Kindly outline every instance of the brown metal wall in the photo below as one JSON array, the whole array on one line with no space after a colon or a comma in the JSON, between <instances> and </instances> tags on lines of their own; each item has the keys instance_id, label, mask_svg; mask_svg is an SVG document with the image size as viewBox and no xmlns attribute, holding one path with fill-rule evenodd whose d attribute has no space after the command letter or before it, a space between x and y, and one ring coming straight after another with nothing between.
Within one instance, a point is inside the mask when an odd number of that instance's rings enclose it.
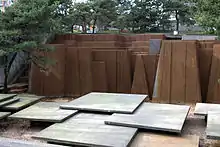
<instances>
[{"instance_id":1,"label":"brown metal wall","mask_svg":"<svg viewBox=\"0 0 220 147\"><path fill-rule=\"evenodd\" d=\"M48 76L43 73L34 65L32 67L30 87L32 92L39 95L52 96L69 96L78 97L92 91L110 92L127 93L131 93L132 87L138 87L138 78L136 73L140 71L146 71L141 73L147 80L142 82L146 83L147 90L141 90L152 96L153 92L157 70L157 68L164 72L158 77L159 88L157 85L157 89L162 97L161 101L173 103L180 103L197 102L201 101L201 94L204 102L206 100L211 67L212 63L214 62L212 58L213 54L213 45L219 42L211 41L163 41L162 46L161 54L149 54L149 39L165 39L165 35L159 35L145 34L128 36L124 35L78 35L67 34L63 35L57 35L51 44L56 47L56 51L47 55L48 56L55 59L57 62L51 69L51 71ZM141 56L144 66L137 65L136 60L136 56ZM133 88L132 93L138 93L137 88ZM158 60L160 60L159 68L158 65ZM138 69L139 66L145 69Z\"/></svg>"}]
</instances>

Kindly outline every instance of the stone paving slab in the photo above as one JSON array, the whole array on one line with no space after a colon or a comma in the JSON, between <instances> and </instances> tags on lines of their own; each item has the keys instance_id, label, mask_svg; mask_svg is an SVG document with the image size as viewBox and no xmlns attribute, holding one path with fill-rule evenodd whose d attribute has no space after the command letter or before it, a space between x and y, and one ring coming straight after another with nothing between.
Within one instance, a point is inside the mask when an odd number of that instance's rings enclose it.
<instances>
[{"instance_id":1,"label":"stone paving slab","mask_svg":"<svg viewBox=\"0 0 220 147\"><path fill-rule=\"evenodd\" d=\"M137 129L133 128L122 127L116 126L105 125L104 120L105 120L110 116L108 115L95 114L87 113L80 113L62 123L58 123L51 126L33 136L33 138L39 139L51 142L60 143L58 144L77 145L91 147L127 147L130 143L137 132Z\"/></svg>"},{"instance_id":2,"label":"stone paving slab","mask_svg":"<svg viewBox=\"0 0 220 147\"><path fill-rule=\"evenodd\" d=\"M64 103L50 102L40 102L38 103L20 111L10 116L10 118L17 119L24 119L32 121L52 122L61 122L77 113L79 111L73 110L64 110L59 108L60 105Z\"/></svg>"},{"instance_id":3,"label":"stone paving slab","mask_svg":"<svg viewBox=\"0 0 220 147\"><path fill-rule=\"evenodd\" d=\"M164 147L162 146L169 147L199 147L199 136L180 136L168 134L158 133L143 132L139 132L133 141L130 147Z\"/></svg>"},{"instance_id":4,"label":"stone paving slab","mask_svg":"<svg viewBox=\"0 0 220 147\"><path fill-rule=\"evenodd\" d=\"M177 105L163 104L148 103L144 103L136 110L134 114L114 114L108 118L109 119L105 121L106 124L113 125L123 126L144 129L154 130L170 132L181 133L184 123L190 109L190 106Z\"/></svg>"},{"instance_id":5,"label":"stone paving slab","mask_svg":"<svg viewBox=\"0 0 220 147\"><path fill-rule=\"evenodd\" d=\"M39 143L25 141L17 140L6 138L4 138L0 137L0 147L63 147L65 146L56 145Z\"/></svg>"},{"instance_id":6,"label":"stone paving slab","mask_svg":"<svg viewBox=\"0 0 220 147\"><path fill-rule=\"evenodd\" d=\"M39 101L42 97L33 95L19 95L14 98L19 98L19 101L16 102L9 105L5 106L1 108L0 109L6 111L18 111L27 107Z\"/></svg>"},{"instance_id":7,"label":"stone paving slab","mask_svg":"<svg viewBox=\"0 0 220 147\"><path fill-rule=\"evenodd\" d=\"M3 101L0 102L0 107L4 107L4 106L12 104L20 100L18 99L20 98L13 97L15 98L13 98Z\"/></svg>"},{"instance_id":8,"label":"stone paving slab","mask_svg":"<svg viewBox=\"0 0 220 147\"><path fill-rule=\"evenodd\" d=\"M11 99L12 98L16 96L16 94L0 94L0 102Z\"/></svg>"},{"instance_id":9,"label":"stone paving slab","mask_svg":"<svg viewBox=\"0 0 220 147\"><path fill-rule=\"evenodd\" d=\"M136 109L147 97L147 95L126 94L122 94L104 93L91 93L77 99L63 105L61 105L61 108L64 109L72 109L76 110L93 111L100 112L115 113L133 113Z\"/></svg>"},{"instance_id":10,"label":"stone paving slab","mask_svg":"<svg viewBox=\"0 0 220 147\"><path fill-rule=\"evenodd\" d=\"M194 114L196 115L200 115L207 116L208 112L219 112L220 114L220 104L216 104L206 103L197 103L195 109Z\"/></svg>"},{"instance_id":11,"label":"stone paving slab","mask_svg":"<svg viewBox=\"0 0 220 147\"><path fill-rule=\"evenodd\" d=\"M12 113L8 112L0 112L0 119L3 119L7 117Z\"/></svg>"},{"instance_id":12,"label":"stone paving slab","mask_svg":"<svg viewBox=\"0 0 220 147\"><path fill-rule=\"evenodd\" d=\"M206 133L207 137L207 138L212 139L220 140L220 112L210 112L212 111L208 112L207 125Z\"/></svg>"}]
</instances>

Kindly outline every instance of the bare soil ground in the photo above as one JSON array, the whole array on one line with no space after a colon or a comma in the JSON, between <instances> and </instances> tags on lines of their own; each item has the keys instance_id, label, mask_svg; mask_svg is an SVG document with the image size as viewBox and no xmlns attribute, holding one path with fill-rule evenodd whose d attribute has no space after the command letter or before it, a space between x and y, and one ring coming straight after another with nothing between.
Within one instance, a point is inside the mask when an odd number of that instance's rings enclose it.
<instances>
[{"instance_id":1,"label":"bare soil ground","mask_svg":"<svg viewBox=\"0 0 220 147\"><path fill-rule=\"evenodd\" d=\"M29 141L40 142L37 140L35 140L31 138L32 135L44 129L50 125L51 124L39 123L34 123L34 124L29 121L20 120L16 120L6 119L8 120L4 120L0 121L0 136L10 138L24 140ZM195 106L192 106L192 108L188 116L184 126L183 132L183 136L186 135L195 135L200 136L200 147L220 147L220 141L210 140L206 139L205 128L206 130L206 122L204 117L202 116L194 116L193 114ZM58 98L60 99L55 99L51 100L47 99L44 99L44 101L69 101L72 99L66 99Z\"/></svg>"}]
</instances>

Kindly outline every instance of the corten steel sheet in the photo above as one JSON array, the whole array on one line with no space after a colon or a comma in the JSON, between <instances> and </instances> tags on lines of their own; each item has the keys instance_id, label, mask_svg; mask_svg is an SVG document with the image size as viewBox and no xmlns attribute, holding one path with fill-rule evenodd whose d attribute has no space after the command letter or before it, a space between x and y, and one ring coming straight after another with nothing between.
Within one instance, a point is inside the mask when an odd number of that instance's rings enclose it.
<instances>
[{"instance_id":1,"label":"corten steel sheet","mask_svg":"<svg viewBox=\"0 0 220 147\"><path fill-rule=\"evenodd\" d=\"M7 117L12 113L8 112L0 112L0 119L3 119Z\"/></svg>"},{"instance_id":2,"label":"corten steel sheet","mask_svg":"<svg viewBox=\"0 0 220 147\"><path fill-rule=\"evenodd\" d=\"M11 99L10 99L0 102L0 107L4 107L4 106L12 104L20 100L20 98L15 97Z\"/></svg>"},{"instance_id":3,"label":"corten steel sheet","mask_svg":"<svg viewBox=\"0 0 220 147\"><path fill-rule=\"evenodd\" d=\"M152 98L155 100L156 98L159 101L161 93L162 78L164 70L162 69L164 62L165 48L165 44L169 45L170 49L171 47L171 41L162 41L160 53L158 59L158 63L156 73L155 82L153 92ZM169 85L168 86L169 88Z\"/></svg>"},{"instance_id":4,"label":"corten steel sheet","mask_svg":"<svg viewBox=\"0 0 220 147\"><path fill-rule=\"evenodd\" d=\"M66 56L65 77L65 96L80 96L80 80L79 65L78 48L70 47L69 46L66 50Z\"/></svg>"},{"instance_id":5,"label":"corten steel sheet","mask_svg":"<svg viewBox=\"0 0 220 147\"><path fill-rule=\"evenodd\" d=\"M85 34L87 35L79 34L81 35L76 35L76 40L79 41L117 41L120 37L120 35L108 34Z\"/></svg>"},{"instance_id":6,"label":"corten steel sheet","mask_svg":"<svg viewBox=\"0 0 220 147\"><path fill-rule=\"evenodd\" d=\"M176 104L177 103L193 103L201 101L201 93L200 88L199 75L197 57L197 46L196 41L163 41L159 62L158 67L153 98L159 102Z\"/></svg>"},{"instance_id":7,"label":"corten steel sheet","mask_svg":"<svg viewBox=\"0 0 220 147\"><path fill-rule=\"evenodd\" d=\"M79 49L79 65L80 81L80 85L81 95L86 94L92 91L92 52L90 48L86 48L88 49L82 49L84 50Z\"/></svg>"},{"instance_id":8,"label":"corten steel sheet","mask_svg":"<svg viewBox=\"0 0 220 147\"><path fill-rule=\"evenodd\" d=\"M49 75L45 74L44 75L44 88L43 95L48 96L62 96L64 95L64 91L65 87L64 88L65 82L65 64L66 60L65 55L66 49L65 45L50 45L53 46L57 49L55 51L47 53L47 55L46 56L51 59L49 60L53 60L56 62L55 65L51 65L50 70L51 71L47 74Z\"/></svg>"},{"instance_id":9,"label":"corten steel sheet","mask_svg":"<svg viewBox=\"0 0 220 147\"><path fill-rule=\"evenodd\" d=\"M146 72L146 74L148 85L148 93L151 98L152 98L154 85L155 81L156 74L158 62L158 56L156 55L142 55L143 59Z\"/></svg>"},{"instance_id":10,"label":"corten steel sheet","mask_svg":"<svg viewBox=\"0 0 220 147\"><path fill-rule=\"evenodd\" d=\"M30 75L29 87L29 91L34 94L43 95L44 95L44 81L45 73L43 73L40 69L36 64L37 63L32 62L31 66ZM42 56L44 56L44 53L38 53Z\"/></svg>"},{"instance_id":11,"label":"corten steel sheet","mask_svg":"<svg viewBox=\"0 0 220 147\"><path fill-rule=\"evenodd\" d=\"M160 59L157 76L156 82L158 82L155 89L156 91L157 89L156 94L156 98L160 99L160 102L169 103L170 103L170 99L171 93L170 89L171 85L171 77L172 59L172 49L171 51L172 46L172 42L170 41L163 42L160 58Z\"/></svg>"},{"instance_id":12,"label":"corten steel sheet","mask_svg":"<svg viewBox=\"0 0 220 147\"><path fill-rule=\"evenodd\" d=\"M137 55L136 59L136 63L134 75L132 86L131 93L138 94L148 94L148 85L146 77L145 69L142 57L142 55Z\"/></svg>"},{"instance_id":13,"label":"corten steel sheet","mask_svg":"<svg viewBox=\"0 0 220 147\"><path fill-rule=\"evenodd\" d=\"M220 88L219 84L220 84L219 80L220 74L220 45L214 45L213 55L212 59L212 63L210 76L208 89L207 100L206 102L211 103L220 103Z\"/></svg>"},{"instance_id":14,"label":"corten steel sheet","mask_svg":"<svg viewBox=\"0 0 220 147\"><path fill-rule=\"evenodd\" d=\"M131 74L132 72L131 76L133 77L134 75L136 62L136 56L139 54L136 54L132 53L131 56Z\"/></svg>"},{"instance_id":15,"label":"corten steel sheet","mask_svg":"<svg viewBox=\"0 0 220 147\"><path fill-rule=\"evenodd\" d=\"M132 40L135 41L147 41L151 39L165 39L165 35L163 34L138 34L136 35L132 35Z\"/></svg>"},{"instance_id":16,"label":"corten steel sheet","mask_svg":"<svg viewBox=\"0 0 220 147\"><path fill-rule=\"evenodd\" d=\"M200 88L199 71L198 67L197 50L197 45L195 41L192 41L187 43L186 58L186 64L185 77L186 83L185 87L186 87L185 103L195 103L200 102L202 101Z\"/></svg>"},{"instance_id":17,"label":"corten steel sheet","mask_svg":"<svg viewBox=\"0 0 220 147\"><path fill-rule=\"evenodd\" d=\"M46 144L33 142L27 141L16 140L14 139L4 138L0 137L0 146L3 147L63 147L65 146L58 145Z\"/></svg>"},{"instance_id":18,"label":"corten steel sheet","mask_svg":"<svg viewBox=\"0 0 220 147\"><path fill-rule=\"evenodd\" d=\"M56 124L55 124L49 127L33 136L35 138L51 142L59 143L69 145L75 145L91 147L91 146L96 147L127 147L135 135L136 135L137 129L124 127L113 126L105 125L104 122L109 116L109 115L94 114L88 113L81 113L62 123Z\"/></svg>"},{"instance_id":19,"label":"corten steel sheet","mask_svg":"<svg viewBox=\"0 0 220 147\"><path fill-rule=\"evenodd\" d=\"M206 42L208 41L199 41L198 44L199 42L199 47L202 48L213 48L213 47L215 43L214 41Z\"/></svg>"},{"instance_id":20,"label":"corten steel sheet","mask_svg":"<svg viewBox=\"0 0 220 147\"><path fill-rule=\"evenodd\" d=\"M80 34L66 34L62 35L56 35L54 41L52 42L58 43L62 43L66 40L86 41L128 41L126 42L135 41L147 41L151 39L164 39L166 38L165 35L161 34L146 34L128 35L121 35L103 34L88 34L84 35Z\"/></svg>"},{"instance_id":21,"label":"corten steel sheet","mask_svg":"<svg viewBox=\"0 0 220 147\"><path fill-rule=\"evenodd\" d=\"M219 123L220 117L220 112L209 111L208 113L207 122L206 134L208 139L211 139L220 140L220 121Z\"/></svg>"},{"instance_id":22,"label":"corten steel sheet","mask_svg":"<svg viewBox=\"0 0 220 147\"><path fill-rule=\"evenodd\" d=\"M200 76L201 90L202 98L203 102L206 102L207 93L208 89L209 79L211 68L213 52L213 48L201 48L198 50L199 64L199 70Z\"/></svg>"},{"instance_id":23,"label":"corten steel sheet","mask_svg":"<svg viewBox=\"0 0 220 147\"><path fill-rule=\"evenodd\" d=\"M117 84L116 69L117 71L116 64L116 58L117 60L116 52L118 51L97 50L95 51L93 51L93 60L96 61L104 61L106 64L107 80L108 88L108 92L117 92Z\"/></svg>"},{"instance_id":24,"label":"corten steel sheet","mask_svg":"<svg viewBox=\"0 0 220 147\"><path fill-rule=\"evenodd\" d=\"M90 93L70 102L60 106L62 107L60 108L67 109L81 110L92 111L100 112L117 113L133 113L138 107L144 101L147 96L147 95L126 94L122 94L104 93Z\"/></svg>"},{"instance_id":25,"label":"corten steel sheet","mask_svg":"<svg viewBox=\"0 0 220 147\"><path fill-rule=\"evenodd\" d=\"M171 103L175 104L178 103L183 103L185 102L186 82L186 55L187 45L186 43L182 41L177 41L179 42L173 42L172 45L172 61L171 78Z\"/></svg>"},{"instance_id":26,"label":"corten steel sheet","mask_svg":"<svg viewBox=\"0 0 220 147\"><path fill-rule=\"evenodd\" d=\"M148 55L148 53L144 52L132 52L131 55L131 72L134 73L135 69L136 61L136 56L139 55ZM132 78L133 76L133 75L132 73Z\"/></svg>"},{"instance_id":27,"label":"corten steel sheet","mask_svg":"<svg viewBox=\"0 0 220 147\"><path fill-rule=\"evenodd\" d=\"M148 103L144 103L136 110L134 114L114 114L108 118L109 119L104 122L107 124L112 125L116 125L130 127L138 128L142 129L157 130L161 131L170 132L181 133L184 123L190 109L190 107L188 106L180 105L160 104Z\"/></svg>"},{"instance_id":28,"label":"corten steel sheet","mask_svg":"<svg viewBox=\"0 0 220 147\"><path fill-rule=\"evenodd\" d=\"M150 93L148 93L151 98L152 98L153 92L155 81L157 69L159 56L157 55L150 55L147 53L133 53L131 57L131 63L132 69L132 73L136 72L135 71L136 57L139 55L141 55L143 59L145 69L147 84L148 82L148 92ZM133 78L134 76L134 74L130 74L132 75Z\"/></svg>"},{"instance_id":29,"label":"corten steel sheet","mask_svg":"<svg viewBox=\"0 0 220 147\"><path fill-rule=\"evenodd\" d=\"M136 52L141 53L139 52L149 53L149 46L143 46L135 47L129 46L127 47L129 51Z\"/></svg>"},{"instance_id":30,"label":"corten steel sheet","mask_svg":"<svg viewBox=\"0 0 220 147\"><path fill-rule=\"evenodd\" d=\"M220 104L216 104L204 103L197 103L195 109L194 114L197 115L201 115L205 116L208 115L208 112L219 112L220 114Z\"/></svg>"},{"instance_id":31,"label":"corten steel sheet","mask_svg":"<svg viewBox=\"0 0 220 147\"><path fill-rule=\"evenodd\" d=\"M77 111L73 110L64 110L59 108L60 105L64 103L48 102L40 102L38 103L20 111L10 116L10 118L17 119L23 119L32 121L49 122L61 122L67 119L77 113Z\"/></svg>"},{"instance_id":32,"label":"corten steel sheet","mask_svg":"<svg viewBox=\"0 0 220 147\"><path fill-rule=\"evenodd\" d=\"M0 94L0 102L11 99L17 95L15 94Z\"/></svg>"},{"instance_id":33,"label":"corten steel sheet","mask_svg":"<svg viewBox=\"0 0 220 147\"><path fill-rule=\"evenodd\" d=\"M173 135L149 133L143 132L139 132L135 138L134 139L130 146L131 147L160 147L164 146L169 147L199 147L199 136L179 136Z\"/></svg>"},{"instance_id":34,"label":"corten steel sheet","mask_svg":"<svg viewBox=\"0 0 220 147\"><path fill-rule=\"evenodd\" d=\"M90 47L94 48L101 49L108 47L109 48L113 48L123 46L123 44L117 41L83 41L81 42L77 42L77 46L80 47L85 47L89 48Z\"/></svg>"},{"instance_id":35,"label":"corten steel sheet","mask_svg":"<svg viewBox=\"0 0 220 147\"><path fill-rule=\"evenodd\" d=\"M42 88L41 84L42 78L41 76L40 78L40 70L32 63L31 62L30 77L29 85L29 89L28 91L34 94L42 94L40 90L40 86Z\"/></svg>"},{"instance_id":36,"label":"corten steel sheet","mask_svg":"<svg viewBox=\"0 0 220 147\"><path fill-rule=\"evenodd\" d=\"M66 40L62 43L66 45L67 46L71 46L69 47L74 46L74 48L77 44L78 43L74 40Z\"/></svg>"},{"instance_id":37,"label":"corten steel sheet","mask_svg":"<svg viewBox=\"0 0 220 147\"><path fill-rule=\"evenodd\" d=\"M131 75L130 58L130 52L125 50L126 51L117 51L117 81L117 92L122 93L130 93L131 91Z\"/></svg>"},{"instance_id":38,"label":"corten steel sheet","mask_svg":"<svg viewBox=\"0 0 220 147\"><path fill-rule=\"evenodd\" d=\"M63 34L61 35L60 33L59 35L55 35L55 39L51 42L51 44L54 43L60 43L60 44L64 43L65 40L76 40L76 35L74 34Z\"/></svg>"},{"instance_id":39,"label":"corten steel sheet","mask_svg":"<svg viewBox=\"0 0 220 147\"><path fill-rule=\"evenodd\" d=\"M145 47L149 47L150 44L149 41L133 41L132 43L131 41L131 46L132 48Z\"/></svg>"},{"instance_id":40,"label":"corten steel sheet","mask_svg":"<svg viewBox=\"0 0 220 147\"><path fill-rule=\"evenodd\" d=\"M93 61L92 64L92 73L93 87L93 91L98 92L106 92L108 91L107 82L106 66L105 62L95 61Z\"/></svg>"},{"instance_id":41,"label":"corten steel sheet","mask_svg":"<svg viewBox=\"0 0 220 147\"><path fill-rule=\"evenodd\" d=\"M128 48L126 47L111 47L108 46L99 48L95 47L75 47L81 50L85 49L89 49L88 48L92 50L93 51L119 51L128 50Z\"/></svg>"},{"instance_id":42,"label":"corten steel sheet","mask_svg":"<svg viewBox=\"0 0 220 147\"><path fill-rule=\"evenodd\" d=\"M25 108L39 101L42 97L33 95L19 95L15 97L20 99L16 102L5 106L1 108L0 109L6 111L17 111Z\"/></svg>"},{"instance_id":43,"label":"corten steel sheet","mask_svg":"<svg viewBox=\"0 0 220 147\"><path fill-rule=\"evenodd\" d=\"M150 39L166 39L166 36L163 34L150 34Z\"/></svg>"}]
</instances>

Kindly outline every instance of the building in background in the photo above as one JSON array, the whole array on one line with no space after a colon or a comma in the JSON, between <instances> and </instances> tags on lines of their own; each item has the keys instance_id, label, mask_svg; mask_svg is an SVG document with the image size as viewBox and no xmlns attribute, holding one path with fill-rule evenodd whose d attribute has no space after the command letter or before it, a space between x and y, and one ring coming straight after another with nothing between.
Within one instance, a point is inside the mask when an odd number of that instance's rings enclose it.
<instances>
[{"instance_id":1,"label":"building in background","mask_svg":"<svg viewBox=\"0 0 220 147\"><path fill-rule=\"evenodd\" d=\"M13 4L13 2L17 1L15 0L0 0L0 11L3 11L4 12L6 7L7 7Z\"/></svg>"}]
</instances>

